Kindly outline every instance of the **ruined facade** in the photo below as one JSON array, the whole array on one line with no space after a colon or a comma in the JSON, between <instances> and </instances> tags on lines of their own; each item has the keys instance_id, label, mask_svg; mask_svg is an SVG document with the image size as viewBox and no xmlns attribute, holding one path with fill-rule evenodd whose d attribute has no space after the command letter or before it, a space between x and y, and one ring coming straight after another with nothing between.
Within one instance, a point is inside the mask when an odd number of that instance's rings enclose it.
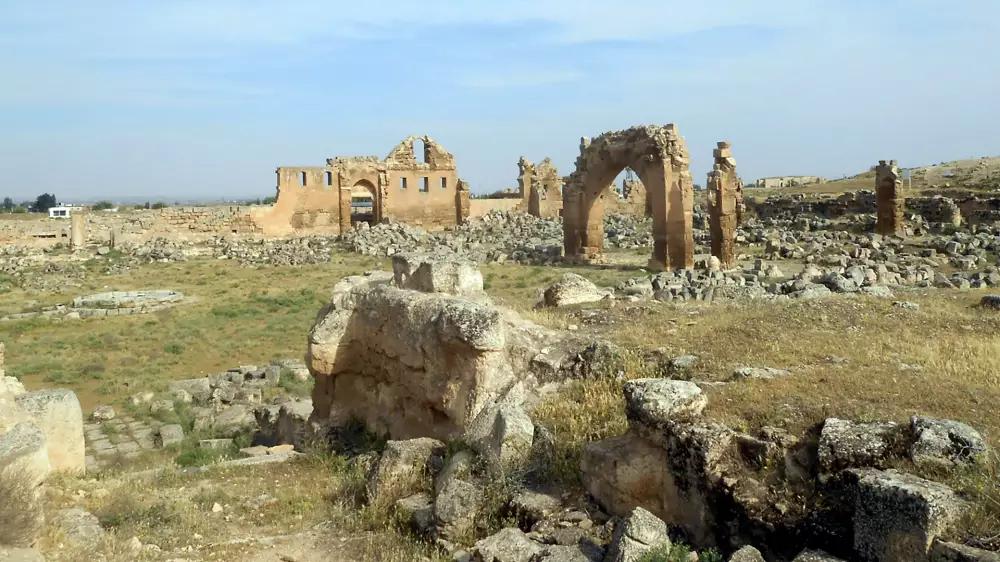
<instances>
[{"instance_id":1,"label":"ruined facade","mask_svg":"<svg viewBox=\"0 0 1000 562\"><path fill-rule=\"evenodd\" d=\"M338 233L348 230L354 222L378 222L389 219L434 229L462 223L468 217L469 193L466 185L459 180L453 155L428 136L418 137L404 138L383 160L373 156L331 158L322 167L278 167L277 202L270 211L253 218L265 235L314 232L319 233ZM419 160L413 146L418 140L423 142L423 152Z\"/></svg>"},{"instance_id":2,"label":"ruined facade","mask_svg":"<svg viewBox=\"0 0 1000 562\"><path fill-rule=\"evenodd\" d=\"M735 160L732 156L731 146L727 141L717 142L717 148L713 151L714 161L713 171L709 172L707 181L708 205L711 239L711 253L720 260L721 266L725 269L731 268L735 261L735 235L740 216L739 210L741 192L735 166Z\"/></svg>"},{"instance_id":3,"label":"ruined facade","mask_svg":"<svg viewBox=\"0 0 1000 562\"><path fill-rule=\"evenodd\" d=\"M647 191L647 198L653 220L654 249L650 264L659 268L684 269L693 267L693 183L691 178L686 144L672 123L665 126L642 126L603 134L593 139L582 138L575 171L568 177L564 190L564 249L566 258L587 261L601 258L604 240L603 219L610 192L608 185L626 167L634 170Z\"/></svg>"},{"instance_id":4,"label":"ruined facade","mask_svg":"<svg viewBox=\"0 0 1000 562\"><path fill-rule=\"evenodd\" d=\"M896 160L889 161L881 160L876 168L876 187L877 209L876 232L883 235L897 235L901 236L905 233L904 216L905 199Z\"/></svg>"},{"instance_id":5,"label":"ruined facade","mask_svg":"<svg viewBox=\"0 0 1000 562\"><path fill-rule=\"evenodd\" d=\"M536 165L522 156L519 160L518 165L519 169L518 186L522 201L521 208L533 216L544 218L554 218L560 216L563 205L562 198L563 178L559 176L558 171L549 158L546 158Z\"/></svg>"}]
</instances>

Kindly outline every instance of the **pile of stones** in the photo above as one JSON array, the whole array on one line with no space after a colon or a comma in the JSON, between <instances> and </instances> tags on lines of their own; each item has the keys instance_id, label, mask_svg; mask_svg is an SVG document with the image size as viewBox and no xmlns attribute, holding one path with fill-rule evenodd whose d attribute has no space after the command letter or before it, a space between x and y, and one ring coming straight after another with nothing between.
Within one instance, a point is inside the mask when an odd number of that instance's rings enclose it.
<instances>
[{"instance_id":1,"label":"pile of stones","mask_svg":"<svg viewBox=\"0 0 1000 562\"><path fill-rule=\"evenodd\" d=\"M441 232L429 233L420 228L398 223L386 223L370 226L362 225L341 236L341 245L348 250L365 255L388 256L416 251L428 251L481 263L497 263L510 262L530 264L551 264L559 261L562 252L563 234L561 220L540 218L514 211L495 211L460 226ZM605 219L608 247L637 248L651 245L651 221L624 215L607 215Z\"/></svg>"},{"instance_id":2,"label":"pile of stones","mask_svg":"<svg viewBox=\"0 0 1000 562\"><path fill-rule=\"evenodd\" d=\"M218 238L214 242L214 250L218 258L235 260L245 266L271 265L295 266L330 262L331 253L336 246L335 238L315 236L305 238L274 240L247 240Z\"/></svg>"}]
</instances>

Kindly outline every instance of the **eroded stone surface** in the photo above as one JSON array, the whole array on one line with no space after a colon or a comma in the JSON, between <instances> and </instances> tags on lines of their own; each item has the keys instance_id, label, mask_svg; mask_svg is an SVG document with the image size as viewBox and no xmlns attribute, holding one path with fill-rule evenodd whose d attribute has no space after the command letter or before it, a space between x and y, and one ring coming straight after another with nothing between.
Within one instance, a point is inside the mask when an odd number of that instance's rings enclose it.
<instances>
[{"instance_id":1,"label":"eroded stone surface","mask_svg":"<svg viewBox=\"0 0 1000 562\"><path fill-rule=\"evenodd\" d=\"M852 469L851 474L857 478L854 524L854 548L860 559L883 562L909 562L926 559L932 542L956 522L967 505L947 486L894 470Z\"/></svg>"},{"instance_id":2,"label":"eroded stone surface","mask_svg":"<svg viewBox=\"0 0 1000 562\"><path fill-rule=\"evenodd\" d=\"M623 389L626 406L626 413L630 419L644 424L655 425L674 419L699 415L707 404L707 398L695 383L670 379L649 378L632 380L625 384Z\"/></svg>"}]
</instances>

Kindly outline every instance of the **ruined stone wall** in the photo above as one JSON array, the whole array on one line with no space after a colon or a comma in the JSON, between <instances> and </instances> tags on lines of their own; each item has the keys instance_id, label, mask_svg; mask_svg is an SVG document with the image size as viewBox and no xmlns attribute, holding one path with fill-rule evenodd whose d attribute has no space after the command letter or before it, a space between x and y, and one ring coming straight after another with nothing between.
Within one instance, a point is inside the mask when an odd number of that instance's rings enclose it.
<instances>
[{"instance_id":1,"label":"ruined stone wall","mask_svg":"<svg viewBox=\"0 0 1000 562\"><path fill-rule=\"evenodd\" d=\"M496 199L492 198L484 199L479 198L475 199L470 199L469 206L469 217L479 217L484 216L494 211L507 211L522 210L520 199L504 198Z\"/></svg>"},{"instance_id":2,"label":"ruined stone wall","mask_svg":"<svg viewBox=\"0 0 1000 562\"><path fill-rule=\"evenodd\" d=\"M873 191L862 190L833 197L811 197L800 194L788 196L772 196L761 202L747 202L748 209L761 219L783 219L788 220L803 216L808 216L833 219L860 214L872 214L876 212L876 196ZM989 223L1000 220L1000 197L984 197L969 196L954 198L938 195L907 198L905 202L905 213L919 215L931 223L958 224L964 223L974 224Z\"/></svg>"},{"instance_id":3,"label":"ruined stone wall","mask_svg":"<svg viewBox=\"0 0 1000 562\"><path fill-rule=\"evenodd\" d=\"M77 221L81 223L79 245L114 245L126 243L140 243L156 237L179 240L202 240L225 235L256 235L261 233L259 226L253 221L252 214L256 209L239 206L206 206L202 207L173 207L157 210L140 209L115 212L96 211L78 215ZM0 220L0 243L44 247L59 243L70 244L72 220L51 219L41 216L32 219Z\"/></svg>"},{"instance_id":4,"label":"ruined stone wall","mask_svg":"<svg viewBox=\"0 0 1000 562\"><path fill-rule=\"evenodd\" d=\"M555 218L561 215L563 205L562 192L564 182L550 158L546 157L543 161L536 165L526 159L522 156L519 161L519 170L518 185L521 196L520 209L534 216L542 218Z\"/></svg>"},{"instance_id":5,"label":"ruined stone wall","mask_svg":"<svg viewBox=\"0 0 1000 562\"><path fill-rule=\"evenodd\" d=\"M419 160L414 152L415 137L404 138L383 160L373 156L330 158L323 167L278 167L277 201L272 209L255 213L253 220L266 235L314 234L339 234L352 227L352 197L371 198L373 221L392 220L421 226L428 229L437 229L461 223L468 214L459 183L454 157L428 136L423 136L424 150Z\"/></svg>"}]
</instances>

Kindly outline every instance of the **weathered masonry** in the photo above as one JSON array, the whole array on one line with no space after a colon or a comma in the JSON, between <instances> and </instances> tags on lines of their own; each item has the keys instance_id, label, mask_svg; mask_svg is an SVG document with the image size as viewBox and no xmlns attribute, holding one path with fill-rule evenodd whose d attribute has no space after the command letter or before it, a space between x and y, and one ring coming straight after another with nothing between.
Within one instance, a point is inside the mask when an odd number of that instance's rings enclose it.
<instances>
[{"instance_id":1,"label":"weathered masonry","mask_svg":"<svg viewBox=\"0 0 1000 562\"><path fill-rule=\"evenodd\" d=\"M902 236L905 232L904 214L905 210L905 198L897 164L895 160L889 161L881 160L876 168L876 187L877 211L876 232L883 235L895 235Z\"/></svg>"},{"instance_id":2,"label":"weathered masonry","mask_svg":"<svg viewBox=\"0 0 1000 562\"><path fill-rule=\"evenodd\" d=\"M562 200L563 180L549 158L546 158L536 165L522 156L518 163L519 170L518 185L522 200L521 208L533 216L545 218L554 218L560 216L563 204Z\"/></svg>"},{"instance_id":3,"label":"weathered masonry","mask_svg":"<svg viewBox=\"0 0 1000 562\"><path fill-rule=\"evenodd\" d=\"M709 219L711 238L711 253L720 260L721 265L725 270L733 267L735 260L735 233L739 222L741 201L740 181L736 173L736 164L732 154L731 145L727 142L717 142L717 148L713 151L714 163L713 169L708 175L707 182Z\"/></svg>"},{"instance_id":4,"label":"weathered masonry","mask_svg":"<svg viewBox=\"0 0 1000 562\"><path fill-rule=\"evenodd\" d=\"M469 214L469 193L465 184L458 177L454 157L429 136L404 138L383 160L375 156L329 158L323 167L278 167L277 201L271 211L253 218L267 236L296 233L338 233L348 230L356 222L377 222L389 219L434 229L462 223ZM416 156L414 146L418 141L423 144L421 159Z\"/></svg>"},{"instance_id":5,"label":"weathered masonry","mask_svg":"<svg viewBox=\"0 0 1000 562\"><path fill-rule=\"evenodd\" d=\"M574 173L567 177L563 195L564 241L565 256L572 260L588 261L599 260L603 251L603 218L612 180L625 168L631 168L645 187L648 206L653 219L654 248L650 264L658 268L685 269L692 268L694 249L692 218L693 204L693 183L689 170L688 149L673 123L663 126L640 126L621 131L608 132L593 139L582 138Z\"/></svg>"}]
</instances>

